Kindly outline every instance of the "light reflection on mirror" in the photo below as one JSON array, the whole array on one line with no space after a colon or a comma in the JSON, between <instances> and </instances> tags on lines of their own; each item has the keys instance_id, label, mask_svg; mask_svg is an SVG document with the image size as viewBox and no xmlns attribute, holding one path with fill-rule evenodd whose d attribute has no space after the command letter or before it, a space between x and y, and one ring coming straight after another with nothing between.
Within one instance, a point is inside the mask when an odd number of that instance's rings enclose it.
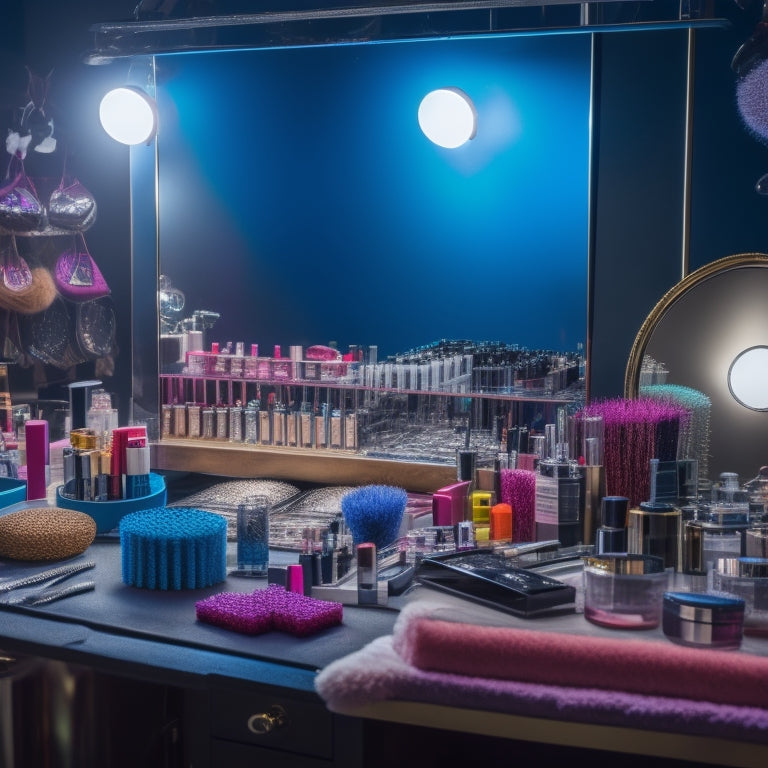
<instances>
[{"instance_id":1,"label":"light reflection on mirror","mask_svg":"<svg viewBox=\"0 0 768 768\"><path fill-rule=\"evenodd\" d=\"M728 384L733 397L745 407L756 410L768 410L768 346L756 346L745 350L736 357L730 367L728 374Z\"/></svg>"}]
</instances>

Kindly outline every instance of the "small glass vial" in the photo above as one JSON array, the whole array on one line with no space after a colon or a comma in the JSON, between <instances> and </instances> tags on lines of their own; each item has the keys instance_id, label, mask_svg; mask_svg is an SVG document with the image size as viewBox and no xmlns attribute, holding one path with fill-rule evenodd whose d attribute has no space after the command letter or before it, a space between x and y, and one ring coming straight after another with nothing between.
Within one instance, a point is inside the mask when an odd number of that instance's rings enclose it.
<instances>
[{"instance_id":1,"label":"small glass vial","mask_svg":"<svg viewBox=\"0 0 768 768\"><path fill-rule=\"evenodd\" d=\"M266 494L245 498L237 507L237 575L253 577L267 577L269 561L269 517L271 506L269 499Z\"/></svg>"},{"instance_id":2,"label":"small glass vial","mask_svg":"<svg viewBox=\"0 0 768 768\"><path fill-rule=\"evenodd\" d=\"M193 438L199 438L201 435L201 407L196 404L190 403L187 405L188 427L188 437Z\"/></svg>"},{"instance_id":3,"label":"small glass vial","mask_svg":"<svg viewBox=\"0 0 768 768\"><path fill-rule=\"evenodd\" d=\"M229 408L229 442L243 442L243 409L241 405L236 405Z\"/></svg>"},{"instance_id":4,"label":"small glass vial","mask_svg":"<svg viewBox=\"0 0 768 768\"><path fill-rule=\"evenodd\" d=\"M255 401L251 401L246 408L244 412L244 441L249 444L257 444L259 441L259 409L258 405Z\"/></svg>"},{"instance_id":5,"label":"small glass vial","mask_svg":"<svg viewBox=\"0 0 768 768\"><path fill-rule=\"evenodd\" d=\"M202 409L202 431L201 435L203 439L214 439L215 433L214 429L215 417L214 409L211 407L206 407Z\"/></svg>"},{"instance_id":6,"label":"small glass vial","mask_svg":"<svg viewBox=\"0 0 768 768\"><path fill-rule=\"evenodd\" d=\"M215 408L215 417L216 439L221 440L227 440L228 436L228 408L221 406Z\"/></svg>"}]
</instances>

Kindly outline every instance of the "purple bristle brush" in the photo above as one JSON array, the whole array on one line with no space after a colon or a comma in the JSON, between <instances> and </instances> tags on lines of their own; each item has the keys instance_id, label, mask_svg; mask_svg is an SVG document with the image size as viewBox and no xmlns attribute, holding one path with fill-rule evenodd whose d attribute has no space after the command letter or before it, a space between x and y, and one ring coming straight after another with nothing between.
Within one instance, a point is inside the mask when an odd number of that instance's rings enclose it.
<instances>
[{"instance_id":1,"label":"purple bristle brush","mask_svg":"<svg viewBox=\"0 0 768 768\"><path fill-rule=\"evenodd\" d=\"M535 491L536 475L534 471L523 469L501 469L501 501L510 505L513 511L513 526L512 535L515 542L530 542L535 540Z\"/></svg>"},{"instance_id":2,"label":"purple bristle brush","mask_svg":"<svg viewBox=\"0 0 768 768\"><path fill-rule=\"evenodd\" d=\"M586 406L580 413L586 416L602 416L604 421L604 459L607 495L628 497L633 506L648 500L650 492L650 459L655 458L665 461L676 459L681 426L689 417L688 411L680 406L643 397L635 399L609 399Z\"/></svg>"}]
</instances>

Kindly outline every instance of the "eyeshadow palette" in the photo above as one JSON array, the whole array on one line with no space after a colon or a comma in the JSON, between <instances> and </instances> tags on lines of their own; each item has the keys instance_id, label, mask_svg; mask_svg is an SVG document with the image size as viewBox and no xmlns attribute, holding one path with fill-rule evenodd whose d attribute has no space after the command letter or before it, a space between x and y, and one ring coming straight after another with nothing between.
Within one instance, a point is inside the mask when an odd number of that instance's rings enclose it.
<instances>
[{"instance_id":1,"label":"eyeshadow palette","mask_svg":"<svg viewBox=\"0 0 768 768\"><path fill-rule=\"evenodd\" d=\"M576 588L532 569L521 568L510 564L501 557L485 550L469 550L469 551L424 557L415 576L420 583L503 611L526 617L554 611L575 610Z\"/></svg>"}]
</instances>

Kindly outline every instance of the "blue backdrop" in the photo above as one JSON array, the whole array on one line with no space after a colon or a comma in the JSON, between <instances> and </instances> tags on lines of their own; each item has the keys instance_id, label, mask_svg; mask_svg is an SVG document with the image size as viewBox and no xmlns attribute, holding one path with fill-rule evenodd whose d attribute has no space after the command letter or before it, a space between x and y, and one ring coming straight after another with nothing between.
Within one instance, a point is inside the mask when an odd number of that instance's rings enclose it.
<instances>
[{"instance_id":1,"label":"blue backdrop","mask_svg":"<svg viewBox=\"0 0 768 768\"><path fill-rule=\"evenodd\" d=\"M162 55L157 58L158 144L160 190L159 243L161 269L186 296L188 312L204 308L221 314L208 339L259 344L262 355L278 344L378 345L380 358L440 339L497 340L529 347L573 351L586 338L589 189L590 95L590 36L464 38L357 45ZM477 137L457 150L439 149L420 132L416 108L426 92L441 86L457 86L472 96L478 115Z\"/></svg>"}]
</instances>

